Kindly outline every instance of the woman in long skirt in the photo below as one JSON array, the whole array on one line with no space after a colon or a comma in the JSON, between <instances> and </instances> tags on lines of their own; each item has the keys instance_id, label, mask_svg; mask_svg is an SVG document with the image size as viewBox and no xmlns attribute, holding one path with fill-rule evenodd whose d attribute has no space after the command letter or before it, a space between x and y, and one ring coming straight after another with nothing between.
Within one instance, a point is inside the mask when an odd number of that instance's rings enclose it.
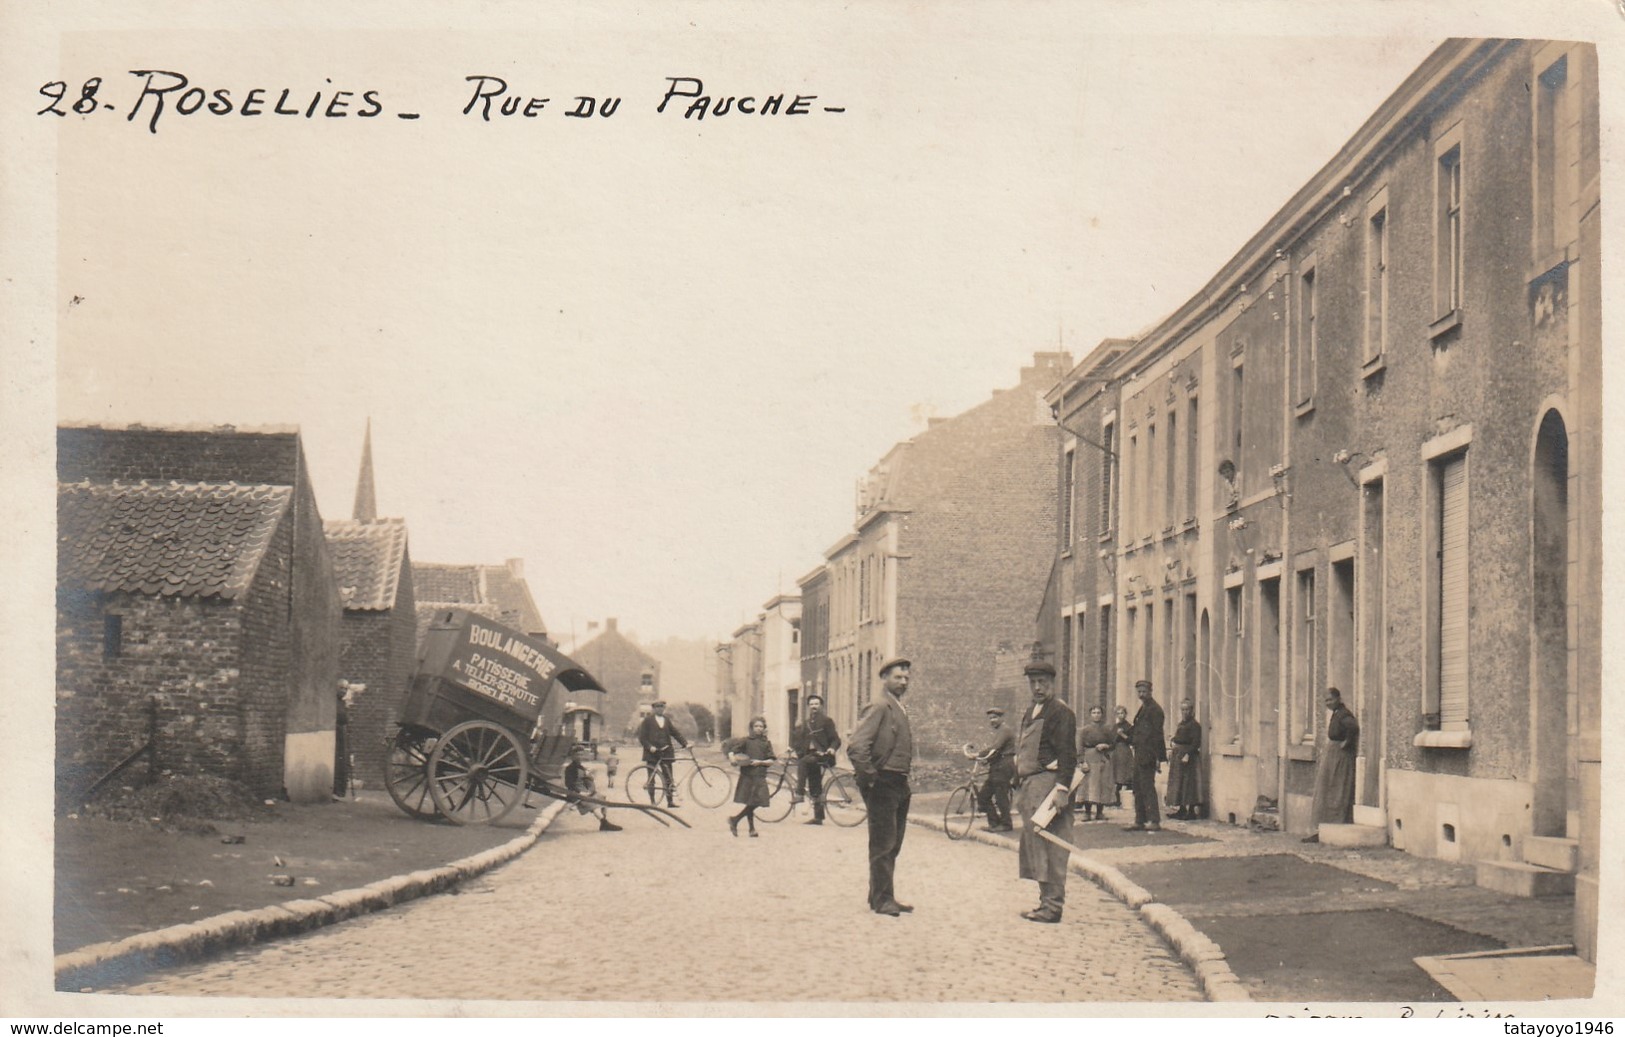
<instances>
[{"instance_id":1,"label":"woman in long skirt","mask_svg":"<svg viewBox=\"0 0 1625 1037\"><path fill-rule=\"evenodd\" d=\"M1187 820L1198 818L1204 798L1201 787L1200 756L1202 733L1200 724L1194 720L1192 703L1188 700L1181 703L1181 718L1169 747L1169 775L1165 800L1167 806L1173 809L1172 818Z\"/></svg>"},{"instance_id":2,"label":"woman in long skirt","mask_svg":"<svg viewBox=\"0 0 1625 1037\"><path fill-rule=\"evenodd\" d=\"M1115 709L1115 739L1112 751L1112 767L1116 792L1113 805L1121 806L1121 789L1132 788L1134 775L1134 761L1132 745L1132 724L1128 721L1127 707L1119 705Z\"/></svg>"},{"instance_id":3,"label":"woman in long skirt","mask_svg":"<svg viewBox=\"0 0 1625 1037\"><path fill-rule=\"evenodd\" d=\"M747 820L750 837L757 837L754 812L759 807L767 806L771 798L765 773L777 757L766 735L767 724L764 717L752 717L749 727L750 734L729 748L728 759L739 771L733 802L744 805L742 811L729 819L730 832L737 838L739 821Z\"/></svg>"},{"instance_id":4,"label":"woman in long skirt","mask_svg":"<svg viewBox=\"0 0 1625 1037\"><path fill-rule=\"evenodd\" d=\"M1083 803L1082 821L1103 820L1105 805L1115 802L1117 794L1111 749L1115 740L1115 729L1105 723L1103 708L1096 706L1089 711L1089 723L1080 728L1078 738L1078 761L1086 771L1076 797Z\"/></svg>"}]
</instances>

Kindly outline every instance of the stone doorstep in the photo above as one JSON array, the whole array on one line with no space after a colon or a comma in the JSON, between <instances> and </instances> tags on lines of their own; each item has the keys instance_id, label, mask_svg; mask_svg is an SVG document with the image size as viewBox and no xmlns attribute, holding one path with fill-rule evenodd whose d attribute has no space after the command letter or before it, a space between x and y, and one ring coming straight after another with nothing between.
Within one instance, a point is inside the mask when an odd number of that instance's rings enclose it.
<instances>
[{"instance_id":1,"label":"stone doorstep","mask_svg":"<svg viewBox=\"0 0 1625 1037\"><path fill-rule=\"evenodd\" d=\"M1455 955L1416 957L1413 961L1438 984L1462 1002L1509 1002L1588 999L1595 994L1595 967L1577 956L1572 945L1525 948L1515 948Z\"/></svg>"},{"instance_id":2,"label":"stone doorstep","mask_svg":"<svg viewBox=\"0 0 1625 1037\"><path fill-rule=\"evenodd\" d=\"M1321 843L1326 846L1347 848L1356 847L1381 847L1388 845L1388 834L1386 828L1357 824L1343 824L1321 823L1318 830Z\"/></svg>"},{"instance_id":3,"label":"stone doorstep","mask_svg":"<svg viewBox=\"0 0 1625 1037\"><path fill-rule=\"evenodd\" d=\"M1522 857L1524 863L1572 874L1578 871L1578 840L1555 837L1526 836L1522 842Z\"/></svg>"},{"instance_id":4,"label":"stone doorstep","mask_svg":"<svg viewBox=\"0 0 1625 1037\"><path fill-rule=\"evenodd\" d=\"M1476 884L1480 887L1512 896L1528 898L1550 896L1573 895L1575 886L1575 875L1520 862L1501 862L1493 861L1476 863Z\"/></svg>"}]
</instances>

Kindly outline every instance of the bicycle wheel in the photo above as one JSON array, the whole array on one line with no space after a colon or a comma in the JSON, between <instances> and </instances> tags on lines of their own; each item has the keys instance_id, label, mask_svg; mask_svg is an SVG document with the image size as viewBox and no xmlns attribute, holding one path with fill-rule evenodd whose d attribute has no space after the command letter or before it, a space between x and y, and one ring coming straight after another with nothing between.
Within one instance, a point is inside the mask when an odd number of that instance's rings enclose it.
<instances>
[{"instance_id":1,"label":"bicycle wheel","mask_svg":"<svg viewBox=\"0 0 1625 1037\"><path fill-rule=\"evenodd\" d=\"M647 765L639 765L627 774L624 786L624 795L629 802L654 804L659 800L663 801L663 787L660 782L658 772Z\"/></svg>"},{"instance_id":2,"label":"bicycle wheel","mask_svg":"<svg viewBox=\"0 0 1625 1037\"><path fill-rule=\"evenodd\" d=\"M866 818L866 807L849 775L840 774L825 782L825 806L826 816L835 824L844 827L853 827L863 822Z\"/></svg>"},{"instance_id":3,"label":"bicycle wheel","mask_svg":"<svg viewBox=\"0 0 1625 1037\"><path fill-rule=\"evenodd\" d=\"M718 808L728 801L732 788L732 784L728 772L719 767L711 765L699 765L691 774L687 780L688 793L690 798L700 806L710 809Z\"/></svg>"},{"instance_id":4,"label":"bicycle wheel","mask_svg":"<svg viewBox=\"0 0 1625 1037\"><path fill-rule=\"evenodd\" d=\"M945 829L950 839L959 840L969 833L975 821L977 808L976 799L971 787L967 785L956 789L951 793L945 809L944 817Z\"/></svg>"},{"instance_id":5,"label":"bicycle wheel","mask_svg":"<svg viewBox=\"0 0 1625 1037\"><path fill-rule=\"evenodd\" d=\"M789 815L793 805L794 785L781 774L776 777L769 777L769 782L777 782L772 788L769 805L757 808L755 816L765 822L779 822Z\"/></svg>"}]
</instances>

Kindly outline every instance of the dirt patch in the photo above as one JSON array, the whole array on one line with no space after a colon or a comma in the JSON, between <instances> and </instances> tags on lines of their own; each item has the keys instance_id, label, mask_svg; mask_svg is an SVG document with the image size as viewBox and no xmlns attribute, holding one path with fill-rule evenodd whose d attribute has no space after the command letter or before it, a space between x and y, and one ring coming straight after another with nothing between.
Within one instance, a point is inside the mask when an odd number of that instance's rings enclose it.
<instances>
[{"instance_id":1,"label":"dirt patch","mask_svg":"<svg viewBox=\"0 0 1625 1037\"><path fill-rule=\"evenodd\" d=\"M1289 853L1260 856L1234 857L1125 865L1122 870L1133 880L1156 894L1159 900L1178 906L1256 900L1266 901L1314 895L1349 895L1395 889L1392 884L1323 864L1307 862Z\"/></svg>"},{"instance_id":2,"label":"dirt patch","mask_svg":"<svg viewBox=\"0 0 1625 1037\"><path fill-rule=\"evenodd\" d=\"M1293 915L1262 915L1202 919L1195 924L1223 949L1233 970L1257 1000L1294 1002L1333 1001L1451 1002L1457 1000L1412 961L1417 956L1463 953L1499 948L1499 943L1396 910L1372 910Z\"/></svg>"},{"instance_id":3,"label":"dirt patch","mask_svg":"<svg viewBox=\"0 0 1625 1037\"><path fill-rule=\"evenodd\" d=\"M214 818L201 825L176 821L187 814L134 813L148 820L134 821L82 815L57 819L55 834L55 946L56 953L233 910L251 910L277 903L320 896L416 870L437 867L515 838L536 818L536 809L517 809L499 825L461 827L410 820L381 792L363 792L358 799L311 805L276 804L252 820ZM203 805L195 794L184 805ZM533 796L533 806L551 801Z\"/></svg>"}]
</instances>

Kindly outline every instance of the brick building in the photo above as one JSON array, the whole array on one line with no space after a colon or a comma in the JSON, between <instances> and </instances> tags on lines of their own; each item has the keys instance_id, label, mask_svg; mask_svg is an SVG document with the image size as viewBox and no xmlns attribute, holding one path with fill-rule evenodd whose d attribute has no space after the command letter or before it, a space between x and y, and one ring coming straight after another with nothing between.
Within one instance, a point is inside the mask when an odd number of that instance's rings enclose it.
<instances>
[{"instance_id":1,"label":"brick building","mask_svg":"<svg viewBox=\"0 0 1625 1037\"><path fill-rule=\"evenodd\" d=\"M829 574L827 566L821 564L798 581L802 603L800 659L803 701L815 693L825 698L828 713L829 671ZM842 720L837 717L837 724L841 726Z\"/></svg>"},{"instance_id":2,"label":"brick building","mask_svg":"<svg viewBox=\"0 0 1625 1037\"><path fill-rule=\"evenodd\" d=\"M416 654L416 610L407 529L403 518L378 518L369 423L366 431L352 519L324 522L324 531L334 564L342 602L340 678L347 686L349 748L362 782L372 786L381 782L387 749L414 666Z\"/></svg>"},{"instance_id":3,"label":"brick building","mask_svg":"<svg viewBox=\"0 0 1625 1037\"><path fill-rule=\"evenodd\" d=\"M607 691L600 709L607 738L617 738L634 729L651 702L660 697L660 663L619 630L617 617L610 617L605 620L602 630L572 650L571 657L596 678ZM690 719L683 729L692 730ZM667 715L675 715L678 710L672 709Z\"/></svg>"},{"instance_id":4,"label":"brick building","mask_svg":"<svg viewBox=\"0 0 1625 1037\"><path fill-rule=\"evenodd\" d=\"M926 431L891 448L858 488L855 526L826 553L829 587L828 659L830 712L845 731L877 692L877 668L888 656L904 653L913 659L915 688L909 701L918 749L935 756L976 738L985 728L986 705L1014 697L1011 688L996 693L1000 657L1026 651L1054 556L1057 429L1043 397L1071 364L1065 353L1036 353L1016 386L953 418L933 419Z\"/></svg>"},{"instance_id":5,"label":"brick building","mask_svg":"<svg viewBox=\"0 0 1625 1037\"><path fill-rule=\"evenodd\" d=\"M58 429L59 502L57 712L57 766L91 776L110 767L144 740L146 701L158 700L160 765L180 772L195 769L242 781L261 794L322 802L331 794L339 652L339 594L296 429L106 428L89 424Z\"/></svg>"},{"instance_id":6,"label":"brick building","mask_svg":"<svg viewBox=\"0 0 1625 1037\"><path fill-rule=\"evenodd\" d=\"M1141 671L1157 679L1164 703L1189 694L1208 732L1211 810L1219 819L1245 821L1263 804L1291 831L1307 831L1326 714L1318 702L1327 685L1340 687L1362 723L1354 826L1322 837L1390 844L1416 854L1478 863L1481 884L1528 893L1576 888L1576 942L1594 958L1600 809L1601 467L1598 78L1591 45L1521 40L1452 40L1439 47L1334 156L1193 298L1116 355L1087 360L1050 398L1092 431L1089 379L1104 384L1096 409L1113 404L1123 463L1105 501L1088 501L1086 478L1060 513L1116 505L1118 538L1102 542L1121 622L1105 633L1123 663L1105 667L1119 702ZM1056 644L1067 636L1057 609L1040 634Z\"/></svg>"}]
</instances>

